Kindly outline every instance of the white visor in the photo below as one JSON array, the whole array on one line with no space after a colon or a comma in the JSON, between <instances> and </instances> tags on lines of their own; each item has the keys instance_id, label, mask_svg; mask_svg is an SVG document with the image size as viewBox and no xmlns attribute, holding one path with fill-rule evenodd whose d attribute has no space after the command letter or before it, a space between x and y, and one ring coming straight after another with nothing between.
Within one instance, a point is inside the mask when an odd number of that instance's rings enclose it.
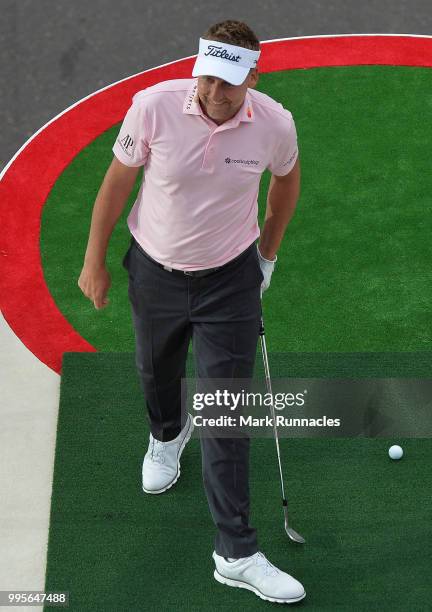
<instances>
[{"instance_id":1,"label":"white visor","mask_svg":"<svg viewBox=\"0 0 432 612\"><path fill-rule=\"evenodd\" d=\"M217 41L212 41L200 38L198 55L192 73L193 77L205 75L214 76L222 79L234 85L238 85L242 84L248 75L250 69L256 67L261 51L256 51L240 47Z\"/></svg>"}]
</instances>

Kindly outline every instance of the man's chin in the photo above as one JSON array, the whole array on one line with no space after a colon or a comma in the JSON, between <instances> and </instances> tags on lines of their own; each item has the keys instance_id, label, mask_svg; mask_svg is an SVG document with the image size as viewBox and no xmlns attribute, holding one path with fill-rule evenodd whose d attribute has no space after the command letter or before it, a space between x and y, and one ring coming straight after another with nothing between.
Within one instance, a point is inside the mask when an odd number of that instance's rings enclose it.
<instances>
[{"instance_id":1,"label":"man's chin","mask_svg":"<svg viewBox=\"0 0 432 612\"><path fill-rule=\"evenodd\" d=\"M208 108L209 108L214 112L227 112L227 108L228 109L230 108L225 104L221 105L209 105Z\"/></svg>"}]
</instances>

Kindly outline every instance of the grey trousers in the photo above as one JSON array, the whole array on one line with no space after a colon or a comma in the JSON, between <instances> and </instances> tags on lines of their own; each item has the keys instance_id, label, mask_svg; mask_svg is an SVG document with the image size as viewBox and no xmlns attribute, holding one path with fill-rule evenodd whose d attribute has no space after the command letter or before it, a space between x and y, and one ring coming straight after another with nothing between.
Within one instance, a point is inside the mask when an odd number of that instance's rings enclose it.
<instances>
[{"instance_id":1,"label":"grey trousers","mask_svg":"<svg viewBox=\"0 0 432 612\"><path fill-rule=\"evenodd\" d=\"M136 342L136 365L147 408L147 416L152 436L162 441L172 440L180 433L187 415L181 409L185 387L180 382L186 375L186 362L189 344L191 340L196 366L196 378L251 378L253 374L261 312L260 287L263 278L254 242L237 257L218 269L203 277L188 276L178 271L168 272L145 253L132 237L130 246L122 262L129 275L129 295ZM251 555L258 551L256 530L249 525L249 438L214 438L201 436L202 471L204 486L211 514L216 527L215 552L226 557L242 557Z\"/></svg>"}]
</instances>

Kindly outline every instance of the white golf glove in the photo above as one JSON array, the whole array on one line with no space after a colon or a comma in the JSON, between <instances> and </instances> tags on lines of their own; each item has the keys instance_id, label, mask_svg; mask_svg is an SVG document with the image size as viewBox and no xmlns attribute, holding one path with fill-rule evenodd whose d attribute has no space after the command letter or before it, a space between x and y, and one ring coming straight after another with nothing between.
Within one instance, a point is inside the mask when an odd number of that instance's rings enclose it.
<instances>
[{"instance_id":1,"label":"white golf glove","mask_svg":"<svg viewBox=\"0 0 432 612\"><path fill-rule=\"evenodd\" d=\"M272 274L277 260L277 256L272 260L265 259L260 252L257 243L257 249L260 266L264 278L261 285L261 297L265 290L269 287L271 279Z\"/></svg>"}]
</instances>

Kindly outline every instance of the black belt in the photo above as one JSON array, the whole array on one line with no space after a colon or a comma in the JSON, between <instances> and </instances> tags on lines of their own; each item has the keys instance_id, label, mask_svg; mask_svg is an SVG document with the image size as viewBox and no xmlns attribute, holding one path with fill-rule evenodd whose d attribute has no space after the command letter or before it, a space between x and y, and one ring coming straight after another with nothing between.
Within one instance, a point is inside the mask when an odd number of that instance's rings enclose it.
<instances>
[{"instance_id":1,"label":"black belt","mask_svg":"<svg viewBox=\"0 0 432 612\"><path fill-rule=\"evenodd\" d=\"M147 253L144 250L132 235L131 241L142 254L153 263L159 267L163 269L176 275L184 276L185 275L195 277L203 277L208 275L232 263L242 256L254 246L254 242L244 251L239 255L222 266L207 269L192 271L185 271L173 268L166 266L155 260Z\"/></svg>"}]
</instances>

